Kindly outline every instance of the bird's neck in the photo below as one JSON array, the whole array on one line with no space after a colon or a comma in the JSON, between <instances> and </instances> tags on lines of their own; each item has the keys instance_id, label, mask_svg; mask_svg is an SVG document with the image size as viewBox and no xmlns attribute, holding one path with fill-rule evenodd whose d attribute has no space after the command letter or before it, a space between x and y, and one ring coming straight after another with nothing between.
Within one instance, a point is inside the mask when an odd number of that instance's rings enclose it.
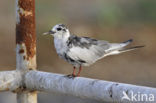
<instances>
[{"instance_id":1,"label":"bird's neck","mask_svg":"<svg viewBox=\"0 0 156 103\"><path fill-rule=\"evenodd\" d=\"M62 38L65 42L66 41L69 39L70 35L70 33L66 33L66 34L62 36Z\"/></svg>"},{"instance_id":2,"label":"bird's neck","mask_svg":"<svg viewBox=\"0 0 156 103\"><path fill-rule=\"evenodd\" d=\"M63 34L56 34L54 37L55 40L59 40L63 42L65 42L69 39L70 35L70 33L67 33Z\"/></svg>"},{"instance_id":3,"label":"bird's neck","mask_svg":"<svg viewBox=\"0 0 156 103\"><path fill-rule=\"evenodd\" d=\"M56 50L58 54L62 54L66 51L67 43L68 40L70 36L71 35L67 35L63 37L61 36L54 37L54 43Z\"/></svg>"}]
</instances>

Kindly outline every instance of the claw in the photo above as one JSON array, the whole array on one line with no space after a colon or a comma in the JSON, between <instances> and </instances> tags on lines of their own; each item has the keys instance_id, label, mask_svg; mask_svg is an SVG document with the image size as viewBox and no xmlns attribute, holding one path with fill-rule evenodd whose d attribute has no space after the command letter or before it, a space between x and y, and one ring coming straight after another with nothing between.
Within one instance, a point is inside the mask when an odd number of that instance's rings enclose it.
<instances>
[{"instance_id":1,"label":"claw","mask_svg":"<svg viewBox=\"0 0 156 103\"><path fill-rule=\"evenodd\" d=\"M74 79L76 76L77 75L72 74L68 74L70 75L66 75L66 77Z\"/></svg>"}]
</instances>

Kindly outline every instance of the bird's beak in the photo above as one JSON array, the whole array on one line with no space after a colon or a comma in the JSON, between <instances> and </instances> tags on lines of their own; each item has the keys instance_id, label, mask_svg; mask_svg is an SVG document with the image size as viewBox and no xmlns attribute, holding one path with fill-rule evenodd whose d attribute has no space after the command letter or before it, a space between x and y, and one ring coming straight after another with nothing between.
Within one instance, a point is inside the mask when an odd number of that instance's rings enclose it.
<instances>
[{"instance_id":1,"label":"bird's beak","mask_svg":"<svg viewBox=\"0 0 156 103\"><path fill-rule=\"evenodd\" d=\"M57 33L51 30L49 31L42 34L44 35L53 34Z\"/></svg>"}]
</instances>

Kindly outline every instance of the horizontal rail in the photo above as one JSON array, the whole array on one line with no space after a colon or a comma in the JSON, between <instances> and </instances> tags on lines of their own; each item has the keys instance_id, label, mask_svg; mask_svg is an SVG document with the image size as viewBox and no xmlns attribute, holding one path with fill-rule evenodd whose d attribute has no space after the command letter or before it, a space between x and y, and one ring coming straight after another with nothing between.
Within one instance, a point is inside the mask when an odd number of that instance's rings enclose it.
<instances>
[{"instance_id":1,"label":"horizontal rail","mask_svg":"<svg viewBox=\"0 0 156 103\"><path fill-rule=\"evenodd\" d=\"M21 77L21 73L18 71L2 71L4 72L0 72L0 91L9 91L7 90L11 91L15 90L20 87L22 79Z\"/></svg>"},{"instance_id":2,"label":"horizontal rail","mask_svg":"<svg viewBox=\"0 0 156 103\"><path fill-rule=\"evenodd\" d=\"M80 97L84 98L88 98L95 99L100 101L113 102L122 102L124 103L133 100L137 103L137 102L140 103L141 100L145 102L141 102L143 103L149 103L150 99L151 101L155 101L156 93L156 89L154 88L133 85L114 82L105 81L101 80L85 78L81 77L77 77L73 79L74 78L69 78L63 75L51 73L42 72L38 71L29 71L25 76L25 85L28 89L33 90L45 91L50 92L54 92L66 94ZM142 98L141 98L143 94L144 97ZM146 95L148 98L145 97Z\"/></svg>"}]
</instances>

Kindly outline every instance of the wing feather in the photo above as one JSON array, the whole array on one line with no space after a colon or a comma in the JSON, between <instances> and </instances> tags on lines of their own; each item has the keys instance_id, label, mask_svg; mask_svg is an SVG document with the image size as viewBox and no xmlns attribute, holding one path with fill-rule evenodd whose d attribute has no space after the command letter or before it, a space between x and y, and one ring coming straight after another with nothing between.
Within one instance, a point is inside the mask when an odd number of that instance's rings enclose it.
<instances>
[{"instance_id":1,"label":"wing feather","mask_svg":"<svg viewBox=\"0 0 156 103\"><path fill-rule=\"evenodd\" d=\"M133 41L131 40L129 40L125 42L121 43L110 43L106 41L100 40L92 39L88 37L83 37L71 36L71 38L69 40L67 46L68 44L69 49L67 55L72 59L76 61L85 61L85 65L89 65L106 56L111 55L119 54L121 49L122 49L130 43Z\"/></svg>"},{"instance_id":2,"label":"wing feather","mask_svg":"<svg viewBox=\"0 0 156 103\"><path fill-rule=\"evenodd\" d=\"M76 40L78 41L76 41L72 39L75 42L71 43L73 42L69 42L72 44L70 44L70 48L67 54L69 57L75 60L81 60L85 61L88 65L93 63L104 56L105 52L105 50L109 49L109 43L106 41L91 39L87 37L82 37L80 38ZM77 44L74 44L75 43Z\"/></svg>"}]
</instances>

